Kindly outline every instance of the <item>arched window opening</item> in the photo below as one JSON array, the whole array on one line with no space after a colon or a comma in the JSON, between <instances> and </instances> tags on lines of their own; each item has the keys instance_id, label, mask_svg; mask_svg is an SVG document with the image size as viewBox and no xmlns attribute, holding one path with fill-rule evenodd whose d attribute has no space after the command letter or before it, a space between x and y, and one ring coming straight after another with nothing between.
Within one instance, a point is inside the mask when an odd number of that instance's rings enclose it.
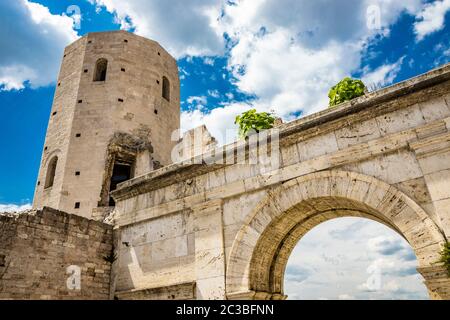
<instances>
[{"instance_id":1,"label":"arched window opening","mask_svg":"<svg viewBox=\"0 0 450 320\"><path fill-rule=\"evenodd\" d=\"M45 184L45 188L49 188L53 186L56 172L58 157L54 156L50 161L48 165L47 170Z\"/></svg>"},{"instance_id":2,"label":"arched window opening","mask_svg":"<svg viewBox=\"0 0 450 320\"><path fill-rule=\"evenodd\" d=\"M97 59L94 75L94 81L105 81L106 79L107 68L108 62L106 59L102 58L98 60Z\"/></svg>"},{"instance_id":3,"label":"arched window opening","mask_svg":"<svg viewBox=\"0 0 450 320\"><path fill-rule=\"evenodd\" d=\"M169 80L165 77L163 77L162 92L162 97L168 101L170 101L170 84Z\"/></svg>"}]
</instances>

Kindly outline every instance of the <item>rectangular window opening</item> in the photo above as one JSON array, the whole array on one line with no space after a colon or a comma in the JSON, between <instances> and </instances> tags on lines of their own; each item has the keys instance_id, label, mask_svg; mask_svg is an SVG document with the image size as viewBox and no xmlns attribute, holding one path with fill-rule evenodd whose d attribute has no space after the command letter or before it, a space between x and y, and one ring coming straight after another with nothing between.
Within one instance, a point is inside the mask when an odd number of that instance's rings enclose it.
<instances>
[{"instance_id":1,"label":"rectangular window opening","mask_svg":"<svg viewBox=\"0 0 450 320\"><path fill-rule=\"evenodd\" d=\"M112 191L116 189L118 184L119 184L126 181L131 179L132 177L132 165L128 163L120 162L116 162L113 167L113 171L110 182L110 191ZM113 198L111 196L109 199L109 206L115 206L115 202Z\"/></svg>"}]
</instances>

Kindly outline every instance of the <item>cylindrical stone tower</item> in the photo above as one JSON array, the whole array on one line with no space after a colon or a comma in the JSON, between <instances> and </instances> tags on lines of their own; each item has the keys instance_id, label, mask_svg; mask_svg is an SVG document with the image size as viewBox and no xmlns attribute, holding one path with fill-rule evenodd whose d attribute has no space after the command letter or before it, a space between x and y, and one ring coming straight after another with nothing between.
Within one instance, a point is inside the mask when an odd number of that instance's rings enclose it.
<instances>
[{"instance_id":1,"label":"cylindrical stone tower","mask_svg":"<svg viewBox=\"0 0 450 320\"><path fill-rule=\"evenodd\" d=\"M65 50L57 85L49 122L34 199L34 208L50 207L89 218L104 215L114 206L114 201L109 196L109 192L119 183L157 168L171 163L171 152L176 142L171 141L172 132L179 128L180 116L179 78L176 60L156 42L124 31L89 33L67 47Z\"/></svg>"}]
</instances>

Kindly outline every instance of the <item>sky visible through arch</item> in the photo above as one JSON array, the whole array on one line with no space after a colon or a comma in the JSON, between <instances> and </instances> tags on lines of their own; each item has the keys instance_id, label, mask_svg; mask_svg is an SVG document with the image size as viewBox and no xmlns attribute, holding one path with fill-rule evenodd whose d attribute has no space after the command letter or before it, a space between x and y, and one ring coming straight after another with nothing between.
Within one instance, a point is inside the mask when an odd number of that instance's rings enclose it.
<instances>
[{"instance_id":1,"label":"sky visible through arch","mask_svg":"<svg viewBox=\"0 0 450 320\"><path fill-rule=\"evenodd\" d=\"M285 294L292 300L329 299L352 300L357 299L361 300L380 299L386 300L395 299L409 300L407 299L421 300L428 299L428 293L423 281L423 277L416 271L417 265L416 257L410 245L396 232L381 223L362 218L349 217L330 220L315 227L302 238L295 248L288 262L284 285Z\"/></svg>"},{"instance_id":2,"label":"sky visible through arch","mask_svg":"<svg viewBox=\"0 0 450 320\"><path fill-rule=\"evenodd\" d=\"M253 107L261 111L272 110L286 122L326 108L328 89L344 76L361 77L367 84L379 87L390 85L425 72L450 61L450 0L407 0L403 1L381 0L177 0L162 1L154 0L18 0L0 2L0 136L1 158L0 211L28 208L32 198L63 47L88 32L125 29L158 41L178 59L181 82L182 129L186 130L204 124L221 143L226 143L225 129L235 130L233 122L236 115ZM356 297L357 287L351 292L340 293ZM350 227L343 223L340 229L345 230Z\"/></svg>"}]
</instances>

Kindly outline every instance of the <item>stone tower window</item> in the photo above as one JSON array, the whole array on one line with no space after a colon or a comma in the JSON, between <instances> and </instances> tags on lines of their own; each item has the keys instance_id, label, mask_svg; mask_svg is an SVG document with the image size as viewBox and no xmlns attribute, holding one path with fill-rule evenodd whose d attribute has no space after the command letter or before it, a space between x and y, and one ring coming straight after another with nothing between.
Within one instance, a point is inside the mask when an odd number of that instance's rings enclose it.
<instances>
[{"instance_id":1,"label":"stone tower window","mask_svg":"<svg viewBox=\"0 0 450 320\"><path fill-rule=\"evenodd\" d=\"M56 170L58 158L59 157L55 156L50 161L47 168L47 171L45 183L45 188L49 188L53 186Z\"/></svg>"},{"instance_id":2,"label":"stone tower window","mask_svg":"<svg viewBox=\"0 0 450 320\"><path fill-rule=\"evenodd\" d=\"M101 58L97 60L95 68L94 77L94 81L105 81L106 79L107 68L108 62L106 59L102 58Z\"/></svg>"},{"instance_id":3,"label":"stone tower window","mask_svg":"<svg viewBox=\"0 0 450 320\"><path fill-rule=\"evenodd\" d=\"M163 77L162 92L162 97L168 101L170 101L170 84L169 80L165 77Z\"/></svg>"},{"instance_id":4,"label":"stone tower window","mask_svg":"<svg viewBox=\"0 0 450 320\"><path fill-rule=\"evenodd\" d=\"M114 165L112 174L110 182L110 191L112 191L116 189L118 184L126 181L132 178L132 165L128 163L120 162L115 162ZM111 196L109 199L109 206L115 206L115 202L113 198Z\"/></svg>"}]
</instances>

